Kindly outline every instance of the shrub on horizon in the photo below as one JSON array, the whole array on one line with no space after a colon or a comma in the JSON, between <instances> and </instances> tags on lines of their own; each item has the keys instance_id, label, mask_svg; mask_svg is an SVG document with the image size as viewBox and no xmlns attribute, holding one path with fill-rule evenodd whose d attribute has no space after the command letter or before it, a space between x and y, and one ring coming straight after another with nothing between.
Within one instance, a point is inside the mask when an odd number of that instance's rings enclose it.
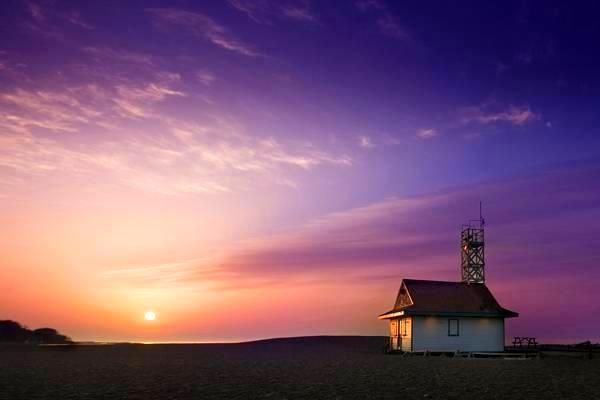
<instances>
[{"instance_id":1,"label":"shrub on horizon","mask_svg":"<svg viewBox=\"0 0 600 400\"><path fill-rule=\"evenodd\" d=\"M42 328L31 330L15 321L9 320L0 320L0 343L24 343L47 344L60 344L71 343L72 341L69 337L61 334L56 330L52 328Z\"/></svg>"}]
</instances>

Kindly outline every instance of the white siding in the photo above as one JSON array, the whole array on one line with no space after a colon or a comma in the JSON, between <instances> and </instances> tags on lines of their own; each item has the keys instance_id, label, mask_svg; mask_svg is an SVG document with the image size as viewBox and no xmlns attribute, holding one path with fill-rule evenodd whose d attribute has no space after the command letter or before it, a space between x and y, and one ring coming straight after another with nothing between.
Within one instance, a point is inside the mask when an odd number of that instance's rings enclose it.
<instances>
[{"instance_id":1,"label":"white siding","mask_svg":"<svg viewBox=\"0 0 600 400\"><path fill-rule=\"evenodd\" d=\"M467 318L423 317L417 316L413 318L413 351L422 351L426 350L435 351L471 351L496 352L504 350L504 320L500 318ZM448 319L459 319L459 336L448 336Z\"/></svg>"}]
</instances>

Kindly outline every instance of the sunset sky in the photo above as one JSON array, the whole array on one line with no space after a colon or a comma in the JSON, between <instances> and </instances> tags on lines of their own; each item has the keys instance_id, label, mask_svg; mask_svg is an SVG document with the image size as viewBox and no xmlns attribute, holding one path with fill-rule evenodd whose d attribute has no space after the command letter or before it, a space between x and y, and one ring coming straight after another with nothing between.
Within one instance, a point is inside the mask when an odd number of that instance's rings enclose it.
<instances>
[{"instance_id":1,"label":"sunset sky","mask_svg":"<svg viewBox=\"0 0 600 400\"><path fill-rule=\"evenodd\" d=\"M459 280L459 226L477 215L482 200L487 224L487 283L503 306L521 314L507 323L507 336L524 335L555 342L600 341L600 77L598 10L560 2L386 2L382 0L312 1L223 0L215 1L107 1L98 2L2 0L0 12L0 319L13 319L32 327L51 326L78 340L215 341L323 334L386 335L388 326L376 316L392 307L401 278ZM156 320L143 319L152 310Z\"/></svg>"}]
</instances>

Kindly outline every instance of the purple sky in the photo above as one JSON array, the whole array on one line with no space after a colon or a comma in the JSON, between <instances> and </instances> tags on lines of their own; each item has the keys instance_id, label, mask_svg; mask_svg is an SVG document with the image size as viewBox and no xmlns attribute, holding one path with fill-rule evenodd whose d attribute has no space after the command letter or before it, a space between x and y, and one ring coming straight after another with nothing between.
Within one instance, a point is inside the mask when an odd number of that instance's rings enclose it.
<instances>
[{"instance_id":1,"label":"purple sky","mask_svg":"<svg viewBox=\"0 0 600 400\"><path fill-rule=\"evenodd\" d=\"M380 0L332 1L108 1L83 6L75 2L5 0L0 7L0 215L1 251L0 318L14 318L32 326L52 325L80 339L137 340L230 340L310 334L385 334L386 326L375 317L390 307L402 277L451 280L459 278L458 238L461 224L476 217L482 199L487 223L487 282L504 306L522 314L509 322L507 335L532 335L547 341L600 340L599 297L593 286L600 278L600 138L598 127L600 57L595 49L600 38L596 8L533 1L505 2L496 5L478 2L402 4ZM152 327L138 320L150 308L160 316ZM225 316L244 314L235 325Z\"/></svg>"}]
</instances>

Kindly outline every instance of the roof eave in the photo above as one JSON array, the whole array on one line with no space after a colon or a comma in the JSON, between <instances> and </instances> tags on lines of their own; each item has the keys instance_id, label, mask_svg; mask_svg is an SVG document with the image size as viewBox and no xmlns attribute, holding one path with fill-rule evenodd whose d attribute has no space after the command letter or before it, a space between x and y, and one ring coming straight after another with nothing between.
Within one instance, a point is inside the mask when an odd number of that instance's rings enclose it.
<instances>
[{"instance_id":1,"label":"roof eave","mask_svg":"<svg viewBox=\"0 0 600 400\"><path fill-rule=\"evenodd\" d=\"M519 317L519 313L510 310L506 310L505 308L504 317L507 318L512 318Z\"/></svg>"},{"instance_id":2,"label":"roof eave","mask_svg":"<svg viewBox=\"0 0 600 400\"><path fill-rule=\"evenodd\" d=\"M392 310L378 316L378 319L383 320L406 316L427 316L450 317L470 317L493 318L514 318L519 316L519 314L515 312L507 310L502 313L488 313L450 312L433 312L421 311L399 310Z\"/></svg>"},{"instance_id":3,"label":"roof eave","mask_svg":"<svg viewBox=\"0 0 600 400\"><path fill-rule=\"evenodd\" d=\"M451 317L469 317L492 318L508 318L517 317L519 314L512 312L508 313L504 312L505 313L467 312L439 312L417 311L418 310L412 311L407 310L404 314L406 315L419 316L428 316Z\"/></svg>"},{"instance_id":4,"label":"roof eave","mask_svg":"<svg viewBox=\"0 0 600 400\"><path fill-rule=\"evenodd\" d=\"M382 320L395 318L398 317L405 315L405 311L403 310L392 310L378 316L378 319Z\"/></svg>"}]
</instances>

